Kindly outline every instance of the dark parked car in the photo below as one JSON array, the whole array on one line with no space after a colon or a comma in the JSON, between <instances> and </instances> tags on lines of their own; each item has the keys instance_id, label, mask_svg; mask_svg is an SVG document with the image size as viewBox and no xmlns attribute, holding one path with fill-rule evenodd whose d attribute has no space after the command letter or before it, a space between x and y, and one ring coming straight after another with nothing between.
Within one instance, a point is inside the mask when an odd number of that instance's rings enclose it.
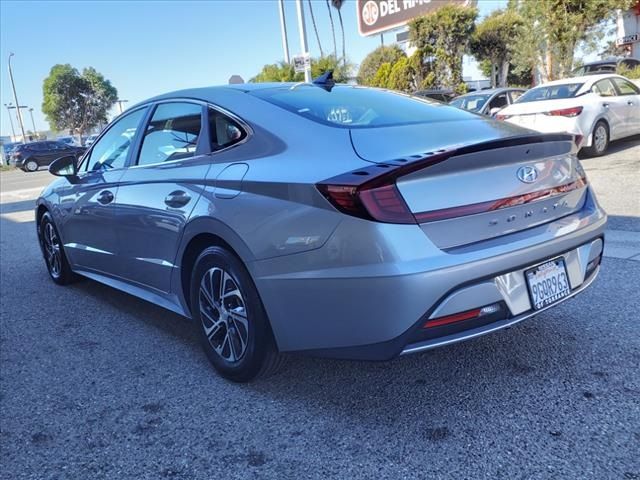
<instances>
[{"instance_id":1,"label":"dark parked car","mask_svg":"<svg viewBox=\"0 0 640 480\"><path fill-rule=\"evenodd\" d=\"M494 116L500 110L515 102L526 90L517 88L495 88L469 93L456 98L450 102L450 105L473 112L489 116Z\"/></svg>"},{"instance_id":2,"label":"dark parked car","mask_svg":"<svg viewBox=\"0 0 640 480\"><path fill-rule=\"evenodd\" d=\"M633 69L640 66L640 60L632 58L612 58L604 60L596 61L587 63L573 70L571 76L575 77L580 76L611 73L617 73L619 66L623 66L629 69Z\"/></svg>"},{"instance_id":3,"label":"dark parked car","mask_svg":"<svg viewBox=\"0 0 640 480\"><path fill-rule=\"evenodd\" d=\"M79 157L85 150L85 148L68 145L64 143L56 141L40 141L24 144L20 144L15 147L11 154L11 164L25 171L32 172L36 171L39 167L48 165L58 158L66 156L72 156Z\"/></svg>"},{"instance_id":4,"label":"dark parked car","mask_svg":"<svg viewBox=\"0 0 640 480\"><path fill-rule=\"evenodd\" d=\"M456 93L452 90L448 89L428 89L415 92L414 95L431 99L439 101L444 103L448 103L456 97Z\"/></svg>"}]
</instances>

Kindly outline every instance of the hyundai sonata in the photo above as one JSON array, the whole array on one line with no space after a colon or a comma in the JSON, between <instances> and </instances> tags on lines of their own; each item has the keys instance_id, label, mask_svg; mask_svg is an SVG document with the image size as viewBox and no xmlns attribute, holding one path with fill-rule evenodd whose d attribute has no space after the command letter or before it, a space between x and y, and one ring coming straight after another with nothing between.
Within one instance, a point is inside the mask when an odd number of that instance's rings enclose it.
<instances>
[{"instance_id":1,"label":"hyundai sonata","mask_svg":"<svg viewBox=\"0 0 640 480\"><path fill-rule=\"evenodd\" d=\"M249 84L188 90L159 96L129 109L112 122L79 160L63 156L49 168L58 178L40 195L36 212L38 236L49 273L54 282L65 285L79 275L107 284L193 319L208 358L221 375L238 382L274 371L287 351L351 359L384 360L468 339L511 326L568 299L591 285L599 270L606 219L576 157L572 135L543 135L441 104L390 91L324 83L317 84Z\"/></svg>"}]
</instances>

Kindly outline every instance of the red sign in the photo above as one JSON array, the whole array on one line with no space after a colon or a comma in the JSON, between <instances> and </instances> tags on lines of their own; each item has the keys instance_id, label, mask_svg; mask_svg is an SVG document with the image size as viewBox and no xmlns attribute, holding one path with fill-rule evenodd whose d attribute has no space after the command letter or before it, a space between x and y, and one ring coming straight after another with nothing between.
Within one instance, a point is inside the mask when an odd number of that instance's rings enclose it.
<instances>
[{"instance_id":1,"label":"red sign","mask_svg":"<svg viewBox=\"0 0 640 480\"><path fill-rule=\"evenodd\" d=\"M372 35L403 26L416 17L430 13L443 6L451 4L463 6L475 6L478 0L357 0L356 4L359 33L364 36Z\"/></svg>"}]
</instances>

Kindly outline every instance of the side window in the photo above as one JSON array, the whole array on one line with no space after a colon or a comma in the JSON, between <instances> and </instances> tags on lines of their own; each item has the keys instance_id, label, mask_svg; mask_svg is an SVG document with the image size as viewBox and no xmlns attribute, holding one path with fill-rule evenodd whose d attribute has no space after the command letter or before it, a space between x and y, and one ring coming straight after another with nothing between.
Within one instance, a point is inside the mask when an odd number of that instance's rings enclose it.
<instances>
[{"instance_id":1,"label":"side window","mask_svg":"<svg viewBox=\"0 0 640 480\"><path fill-rule=\"evenodd\" d=\"M125 166L126 161L129 150L137 129L145 113L146 109L142 108L125 116L112 125L99 141L94 144L90 153L86 160L86 171L91 171L107 169L121 168Z\"/></svg>"},{"instance_id":2,"label":"side window","mask_svg":"<svg viewBox=\"0 0 640 480\"><path fill-rule=\"evenodd\" d=\"M158 105L146 129L137 165L146 165L188 158L195 156L199 136L201 129L201 121L202 107L196 104L186 103L165 103Z\"/></svg>"},{"instance_id":3,"label":"side window","mask_svg":"<svg viewBox=\"0 0 640 480\"><path fill-rule=\"evenodd\" d=\"M220 112L210 107L208 113L209 128L211 143L211 151L216 151L227 147L244 139L247 134L237 122Z\"/></svg>"},{"instance_id":4,"label":"side window","mask_svg":"<svg viewBox=\"0 0 640 480\"><path fill-rule=\"evenodd\" d=\"M640 89L636 86L626 80L619 78L613 78L613 82L615 83L619 90L621 95L635 95L640 94Z\"/></svg>"},{"instance_id":5,"label":"side window","mask_svg":"<svg viewBox=\"0 0 640 480\"><path fill-rule=\"evenodd\" d=\"M499 108L501 109L507 106L508 104L507 98L507 94L506 93L502 93L497 96L491 100L490 104L488 109L489 111L495 108Z\"/></svg>"},{"instance_id":6,"label":"side window","mask_svg":"<svg viewBox=\"0 0 640 480\"><path fill-rule=\"evenodd\" d=\"M510 91L509 94L511 99L511 103L513 103L517 101L523 94L525 92L521 91Z\"/></svg>"},{"instance_id":7,"label":"side window","mask_svg":"<svg viewBox=\"0 0 640 480\"><path fill-rule=\"evenodd\" d=\"M592 89L595 93L602 97L607 97L616 96L617 93L613 85L608 78L595 83Z\"/></svg>"}]
</instances>

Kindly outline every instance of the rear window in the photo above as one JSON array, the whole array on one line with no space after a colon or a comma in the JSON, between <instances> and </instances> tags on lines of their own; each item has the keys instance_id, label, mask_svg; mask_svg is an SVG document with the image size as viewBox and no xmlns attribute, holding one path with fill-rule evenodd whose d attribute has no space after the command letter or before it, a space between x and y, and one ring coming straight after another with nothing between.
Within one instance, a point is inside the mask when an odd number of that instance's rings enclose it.
<instances>
[{"instance_id":1,"label":"rear window","mask_svg":"<svg viewBox=\"0 0 640 480\"><path fill-rule=\"evenodd\" d=\"M573 84L565 84L539 87L531 89L525 93L518 99L516 103L523 103L535 101L562 99L575 97L576 93L579 91L583 84L584 83L575 83Z\"/></svg>"},{"instance_id":2,"label":"rear window","mask_svg":"<svg viewBox=\"0 0 640 480\"><path fill-rule=\"evenodd\" d=\"M346 128L368 128L423 123L450 121L471 118L469 113L437 103L431 100L385 90L351 86L336 86L330 91L315 86L301 85L292 89L292 87L257 90L249 93L306 118L328 125Z\"/></svg>"},{"instance_id":3,"label":"rear window","mask_svg":"<svg viewBox=\"0 0 640 480\"><path fill-rule=\"evenodd\" d=\"M479 112L483 107L487 101L491 96L491 94L480 94L476 95L466 95L455 99L450 102L450 105L467 110L475 112Z\"/></svg>"}]
</instances>

